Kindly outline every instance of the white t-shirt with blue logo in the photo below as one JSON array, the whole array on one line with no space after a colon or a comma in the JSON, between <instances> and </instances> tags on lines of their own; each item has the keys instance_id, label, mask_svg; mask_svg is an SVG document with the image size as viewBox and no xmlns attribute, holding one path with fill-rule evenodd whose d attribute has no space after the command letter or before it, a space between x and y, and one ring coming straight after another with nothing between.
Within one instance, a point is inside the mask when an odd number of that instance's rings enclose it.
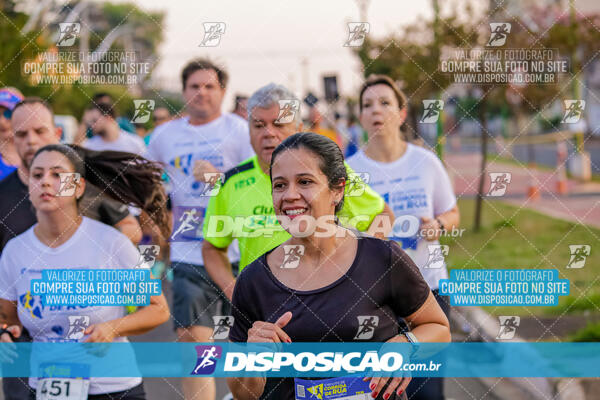
<instances>
[{"instance_id":1,"label":"white t-shirt with blue logo","mask_svg":"<svg viewBox=\"0 0 600 400\"><path fill-rule=\"evenodd\" d=\"M160 126L153 133L148 148L147 158L163 163L169 176L171 187L170 192L173 214L173 229L170 240L171 244L171 260L200 265L204 265L201 251L202 223L211 193L205 184L195 180L193 173L194 162L198 160L207 160L218 170L223 173L255 154L250 144L248 125L246 121L230 114L224 114L215 120L203 125L191 125L187 117L171 121ZM239 261L239 252L236 245L230 246L229 257L231 261Z\"/></svg>"},{"instance_id":2,"label":"white t-shirt with blue logo","mask_svg":"<svg viewBox=\"0 0 600 400\"><path fill-rule=\"evenodd\" d=\"M448 278L445 262L439 268L424 268L430 260L430 249L427 245L439 245L439 241L428 241L417 234L410 237L397 233L400 231L409 232L407 227L402 228L402 216L411 215L418 218L425 217L432 218L450 210L456 205L456 198L448 175L443 165L437 156L429 150L408 143L406 151L400 158L390 163L377 162L367 157L362 149L346 161L356 173L369 173L368 185L381 195L392 210L397 221L389 238L398 242L409 255L418 267L431 289L437 289L439 285L439 280Z\"/></svg>"},{"instance_id":3,"label":"white t-shirt with blue logo","mask_svg":"<svg viewBox=\"0 0 600 400\"><path fill-rule=\"evenodd\" d=\"M83 216L82 223L75 232L66 242L55 248L51 248L42 243L34 233L34 228L37 224L8 242L2 253L0 260L0 298L17 302L17 309L20 322L30 333L34 342L83 342L87 338L82 332L87 326L120 318L127 314L124 306L43 306L39 296L32 296L30 291L32 279L42 279L42 269L69 269L134 268L139 259L139 252L127 237L114 228ZM109 393L127 390L140 384L142 380L140 377L107 378L90 378L89 394ZM38 378L29 378L29 386L36 388ZM114 342L128 342L126 337L118 337ZM132 348L129 356L134 357Z\"/></svg>"},{"instance_id":4,"label":"white t-shirt with blue logo","mask_svg":"<svg viewBox=\"0 0 600 400\"><path fill-rule=\"evenodd\" d=\"M91 150L100 151L120 151L134 153L143 156L146 150L144 142L139 136L120 130L118 138L113 141L105 141L101 136L96 135L91 138L86 140L83 144L83 146Z\"/></svg>"}]
</instances>

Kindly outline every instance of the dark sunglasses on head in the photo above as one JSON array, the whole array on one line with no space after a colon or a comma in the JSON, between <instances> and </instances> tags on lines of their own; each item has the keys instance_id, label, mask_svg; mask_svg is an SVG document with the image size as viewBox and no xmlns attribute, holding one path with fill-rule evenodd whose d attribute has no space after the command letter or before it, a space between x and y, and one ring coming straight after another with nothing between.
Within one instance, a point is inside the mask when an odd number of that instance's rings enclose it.
<instances>
[{"instance_id":1,"label":"dark sunglasses on head","mask_svg":"<svg viewBox=\"0 0 600 400\"><path fill-rule=\"evenodd\" d=\"M2 116L7 119L11 119L12 115L12 111L8 109L4 109L2 112Z\"/></svg>"}]
</instances>

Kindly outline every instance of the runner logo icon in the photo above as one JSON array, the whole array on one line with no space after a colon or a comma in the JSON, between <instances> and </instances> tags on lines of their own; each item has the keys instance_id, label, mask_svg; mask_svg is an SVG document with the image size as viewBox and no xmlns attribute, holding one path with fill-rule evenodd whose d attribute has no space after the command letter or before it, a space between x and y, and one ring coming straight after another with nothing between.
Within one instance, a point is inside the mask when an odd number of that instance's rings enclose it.
<instances>
[{"instance_id":1,"label":"runner logo icon","mask_svg":"<svg viewBox=\"0 0 600 400\"><path fill-rule=\"evenodd\" d=\"M66 336L66 339L76 340L80 340L83 338L85 330L89 327L90 321L90 316L68 316L69 324L69 330Z\"/></svg>"},{"instance_id":2,"label":"runner logo icon","mask_svg":"<svg viewBox=\"0 0 600 400\"><path fill-rule=\"evenodd\" d=\"M511 181L512 177L511 173L505 172L496 173L490 172L490 188L486 196L497 197L503 196L506 192L508 185Z\"/></svg>"},{"instance_id":3,"label":"runner logo icon","mask_svg":"<svg viewBox=\"0 0 600 400\"><path fill-rule=\"evenodd\" d=\"M61 47L65 47L72 46L77 38L81 30L80 23L59 23L59 37L56 43L56 46Z\"/></svg>"},{"instance_id":4,"label":"runner logo icon","mask_svg":"<svg viewBox=\"0 0 600 400\"><path fill-rule=\"evenodd\" d=\"M131 121L133 123L145 123L149 121L151 114L155 107L155 100L150 100L143 99L139 100L133 100L134 102L135 113Z\"/></svg>"},{"instance_id":5,"label":"runner logo icon","mask_svg":"<svg viewBox=\"0 0 600 400\"><path fill-rule=\"evenodd\" d=\"M199 212L194 207L193 209L184 211L179 219L180 224L171 237L171 240L174 240L176 236L182 234L191 230L197 229L199 224L200 224L201 220L200 216L195 215Z\"/></svg>"},{"instance_id":6,"label":"runner logo icon","mask_svg":"<svg viewBox=\"0 0 600 400\"><path fill-rule=\"evenodd\" d=\"M211 374L216 370L217 359L220 359L222 354L222 350L221 346L200 345L195 347L198 357L196 365L194 369L191 373L191 375L206 375Z\"/></svg>"},{"instance_id":7,"label":"runner logo icon","mask_svg":"<svg viewBox=\"0 0 600 400\"><path fill-rule=\"evenodd\" d=\"M348 177L347 188L345 196L350 197L358 197L363 195L366 188L366 186L369 182L370 178L370 174L366 172L356 172Z\"/></svg>"},{"instance_id":8,"label":"runner logo icon","mask_svg":"<svg viewBox=\"0 0 600 400\"><path fill-rule=\"evenodd\" d=\"M297 268L299 264L301 255L304 255L305 247L302 245L283 245L284 255L284 259L281 268L290 269Z\"/></svg>"},{"instance_id":9,"label":"runner logo icon","mask_svg":"<svg viewBox=\"0 0 600 400\"><path fill-rule=\"evenodd\" d=\"M438 120L441 112L444 106L444 100L434 100L428 99L423 101L423 107L424 105L423 115L420 121L422 123L436 123Z\"/></svg>"},{"instance_id":10,"label":"runner logo icon","mask_svg":"<svg viewBox=\"0 0 600 400\"><path fill-rule=\"evenodd\" d=\"M296 116L296 113L299 112L300 105L299 100L279 100L279 108L280 108L278 116L275 122L278 124L287 124L293 122Z\"/></svg>"},{"instance_id":11,"label":"runner logo icon","mask_svg":"<svg viewBox=\"0 0 600 400\"><path fill-rule=\"evenodd\" d=\"M590 255L591 251L591 245L569 245L570 253L570 259L566 267L567 268L571 268L576 269L584 267L586 261L586 257Z\"/></svg>"},{"instance_id":12,"label":"runner logo icon","mask_svg":"<svg viewBox=\"0 0 600 400\"><path fill-rule=\"evenodd\" d=\"M319 384L308 388L307 389L312 395L321 400L323 400L323 384Z\"/></svg>"},{"instance_id":13,"label":"runner logo icon","mask_svg":"<svg viewBox=\"0 0 600 400\"><path fill-rule=\"evenodd\" d=\"M213 316L214 327L213 332L211 339L222 340L228 338L229 332L234 322L234 316Z\"/></svg>"},{"instance_id":14,"label":"runner logo icon","mask_svg":"<svg viewBox=\"0 0 600 400\"><path fill-rule=\"evenodd\" d=\"M225 174L217 172L205 172L203 175L205 180L205 184L200 194L202 196L211 197L217 195L220 189L222 182L223 184Z\"/></svg>"},{"instance_id":15,"label":"runner logo icon","mask_svg":"<svg viewBox=\"0 0 600 400\"><path fill-rule=\"evenodd\" d=\"M372 338L379 321L379 316L357 316L359 327L356 336L353 338L356 340L368 340Z\"/></svg>"},{"instance_id":16,"label":"runner logo icon","mask_svg":"<svg viewBox=\"0 0 600 400\"><path fill-rule=\"evenodd\" d=\"M520 316L499 316L500 324L499 332L496 338L498 340L508 340L513 339L516 332L516 328L520 325Z\"/></svg>"},{"instance_id":17,"label":"runner logo icon","mask_svg":"<svg viewBox=\"0 0 600 400\"><path fill-rule=\"evenodd\" d=\"M449 245L433 244L429 244L428 247L429 254L429 258L427 262L423 268L433 269L437 269L443 267L444 263L444 256L447 256L449 252Z\"/></svg>"},{"instance_id":18,"label":"runner logo icon","mask_svg":"<svg viewBox=\"0 0 600 400\"><path fill-rule=\"evenodd\" d=\"M366 37L370 30L370 24L366 22L349 22L348 25L349 33L348 40L345 42L344 47L358 47L362 46Z\"/></svg>"},{"instance_id":19,"label":"runner logo icon","mask_svg":"<svg viewBox=\"0 0 600 400\"><path fill-rule=\"evenodd\" d=\"M579 122L579 121L585 108L586 101L582 100L564 100L565 108L565 113L561 123L566 123L570 124Z\"/></svg>"},{"instance_id":20,"label":"runner logo icon","mask_svg":"<svg viewBox=\"0 0 600 400\"><path fill-rule=\"evenodd\" d=\"M148 269L152 268L159 254L160 249L159 245L140 245L138 246L140 254L140 257L137 264L135 268L143 268Z\"/></svg>"},{"instance_id":21,"label":"runner logo icon","mask_svg":"<svg viewBox=\"0 0 600 400\"><path fill-rule=\"evenodd\" d=\"M59 189L56 195L58 197L69 197L74 195L77 187L77 185L80 181L80 173L72 173L59 173L60 183Z\"/></svg>"},{"instance_id":22,"label":"runner logo icon","mask_svg":"<svg viewBox=\"0 0 600 400\"><path fill-rule=\"evenodd\" d=\"M506 41L507 37L511 30L511 23L490 23L491 34L487 46L494 47L499 47L504 45Z\"/></svg>"},{"instance_id":23,"label":"runner logo icon","mask_svg":"<svg viewBox=\"0 0 600 400\"><path fill-rule=\"evenodd\" d=\"M201 43L200 42L200 47L215 47L219 45L222 36L225 32L226 26L224 22L207 22L203 23L204 31L205 32L204 37Z\"/></svg>"}]
</instances>

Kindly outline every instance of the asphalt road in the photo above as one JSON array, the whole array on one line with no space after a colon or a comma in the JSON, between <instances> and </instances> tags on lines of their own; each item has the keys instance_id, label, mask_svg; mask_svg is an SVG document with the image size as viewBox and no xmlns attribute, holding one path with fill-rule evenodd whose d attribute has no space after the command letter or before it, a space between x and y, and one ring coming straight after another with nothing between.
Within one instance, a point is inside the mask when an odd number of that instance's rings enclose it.
<instances>
[{"instance_id":1,"label":"asphalt road","mask_svg":"<svg viewBox=\"0 0 600 400\"><path fill-rule=\"evenodd\" d=\"M477 399L480 400L502 400L489 389L491 385L474 378L447 378L445 381L445 392L447 400ZM148 400L184 400L180 378L145 378L144 383L146 394ZM171 342L176 340L176 336L173 327L172 321L169 321L148 333L140 336L130 337L130 340L136 342ZM217 380L217 396L216 400L222 400L229 392L223 377ZM166 280L163 284L163 289L170 304L171 298L170 286ZM517 393L511 396L511 400L524 400L529 397ZM0 392L0 400L4 400L4 395Z\"/></svg>"},{"instance_id":2,"label":"asphalt road","mask_svg":"<svg viewBox=\"0 0 600 400\"><path fill-rule=\"evenodd\" d=\"M556 144L538 144L533 146L533 158L536 163L543 166L556 167ZM594 141L587 141L584 146L584 150L590 154L592 174L600 174L600 141L596 140ZM525 164L528 162L528 150L527 145L513 145L512 157L513 157ZM480 145L473 143L461 144L461 151L468 152L480 152ZM489 153L497 154L493 141L488 142ZM568 149L569 155L574 154L574 148L572 144L568 142ZM445 151L449 152L453 151L448 144ZM511 154L503 154L504 157L511 157Z\"/></svg>"}]
</instances>

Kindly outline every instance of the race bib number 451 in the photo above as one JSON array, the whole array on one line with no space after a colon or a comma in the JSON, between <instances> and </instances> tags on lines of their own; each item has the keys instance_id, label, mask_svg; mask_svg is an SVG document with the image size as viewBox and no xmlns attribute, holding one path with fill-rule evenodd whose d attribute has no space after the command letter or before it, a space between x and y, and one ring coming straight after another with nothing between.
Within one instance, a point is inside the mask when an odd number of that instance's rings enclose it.
<instances>
[{"instance_id":1,"label":"race bib number 451","mask_svg":"<svg viewBox=\"0 0 600 400\"><path fill-rule=\"evenodd\" d=\"M87 399L89 386L90 382L89 379L77 378L46 378L38 380L38 387L36 393L36 400L83 400Z\"/></svg>"},{"instance_id":2,"label":"race bib number 451","mask_svg":"<svg viewBox=\"0 0 600 400\"><path fill-rule=\"evenodd\" d=\"M37 380L36 400L86 400L88 397L88 392L90 383L89 376L89 367L84 365L76 364L53 364L51 365L42 365L42 376Z\"/></svg>"}]
</instances>

